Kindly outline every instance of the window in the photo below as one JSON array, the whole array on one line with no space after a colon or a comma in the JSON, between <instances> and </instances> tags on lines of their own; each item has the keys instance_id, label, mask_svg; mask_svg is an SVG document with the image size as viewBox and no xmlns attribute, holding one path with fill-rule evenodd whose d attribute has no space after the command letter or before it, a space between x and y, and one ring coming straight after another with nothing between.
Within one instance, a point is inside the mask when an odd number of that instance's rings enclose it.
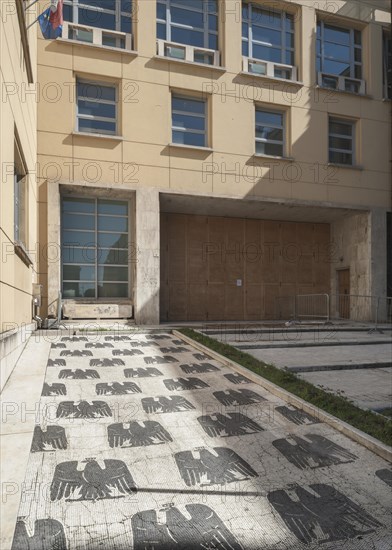
<instances>
[{"instance_id":1,"label":"window","mask_svg":"<svg viewBox=\"0 0 392 550\"><path fill-rule=\"evenodd\" d=\"M17 245L23 245L26 249L27 245L27 190L28 181L27 172L19 144L17 140L15 140L14 151L14 240Z\"/></svg>"},{"instance_id":2,"label":"window","mask_svg":"<svg viewBox=\"0 0 392 550\"><path fill-rule=\"evenodd\" d=\"M64 38L82 41L89 43L93 43L93 30L78 27L79 25L131 34L132 32L132 18L133 0L64 0L64 21L75 24L68 27L68 36ZM102 40L101 45L106 46L122 48L126 48L126 41L124 37L119 37L108 32L102 34Z\"/></svg>"},{"instance_id":3,"label":"window","mask_svg":"<svg viewBox=\"0 0 392 550\"><path fill-rule=\"evenodd\" d=\"M355 123L343 119L329 118L329 162L334 164L353 165L354 163L354 147L355 127Z\"/></svg>"},{"instance_id":4,"label":"window","mask_svg":"<svg viewBox=\"0 0 392 550\"><path fill-rule=\"evenodd\" d=\"M117 87L95 82L89 82L77 79L77 131L98 134L117 135Z\"/></svg>"},{"instance_id":5,"label":"window","mask_svg":"<svg viewBox=\"0 0 392 550\"><path fill-rule=\"evenodd\" d=\"M172 142L176 144L180 144L203 147L207 147L206 116L206 101L188 97L173 95L172 98Z\"/></svg>"},{"instance_id":6,"label":"window","mask_svg":"<svg viewBox=\"0 0 392 550\"><path fill-rule=\"evenodd\" d=\"M285 114L282 112L266 110L257 108L256 111L256 154L283 157L285 152L284 150Z\"/></svg>"},{"instance_id":7,"label":"window","mask_svg":"<svg viewBox=\"0 0 392 550\"><path fill-rule=\"evenodd\" d=\"M320 20L317 25L317 60L316 69L318 73L323 73L321 82L318 83L329 88L341 88L337 76L347 77L344 81L344 90L357 93L360 92L360 81L363 77L362 64L362 40L361 31L352 29L343 28L327 24Z\"/></svg>"},{"instance_id":8,"label":"window","mask_svg":"<svg viewBox=\"0 0 392 550\"><path fill-rule=\"evenodd\" d=\"M157 38L165 41L193 46L197 48L204 48L218 51L218 7L217 0L157 0ZM184 48L169 47L166 48L164 55L181 59L185 59L185 52ZM203 52L197 52L193 61L208 64L214 64L214 56Z\"/></svg>"},{"instance_id":9,"label":"window","mask_svg":"<svg viewBox=\"0 0 392 550\"><path fill-rule=\"evenodd\" d=\"M384 94L384 98L388 99L392 99L392 44L391 33L387 31L383 31L383 78Z\"/></svg>"},{"instance_id":10,"label":"window","mask_svg":"<svg viewBox=\"0 0 392 550\"><path fill-rule=\"evenodd\" d=\"M275 11L271 9L264 9L252 3L243 3L242 12L242 52L244 57L293 66L294 66L294 17L290 13ZM289 70L275 66L274 75L277 78L291 78L291 74Z\"/></svg>"},{"instance_id":11,"label":"window","mask_svg":"<svg viewBox=\"0 0 392 550\"><path fill-rule=\"evenodd\" d=\"M64 298L127 298L129 294L128 276L129 278L128 255L129 232L128 205L127 201L74 197L63 197L62 204L62 288Z\"/></svg>"}]
</instances>

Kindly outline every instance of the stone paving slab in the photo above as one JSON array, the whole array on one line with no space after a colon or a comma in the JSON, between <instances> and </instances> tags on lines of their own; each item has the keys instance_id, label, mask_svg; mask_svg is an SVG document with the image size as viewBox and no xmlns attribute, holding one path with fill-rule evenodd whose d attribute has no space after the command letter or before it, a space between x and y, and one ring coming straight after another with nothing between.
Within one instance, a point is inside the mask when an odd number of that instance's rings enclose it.
<instances>
[{"instance_id":1,"label":"stone paving slab","mask_svg":"<svg viewBox=\"0 0 392 550\"><path fill-rule=\"evenodd\" d=\"M380 410L392 407L392 368L384 369L361 369L354 372L343 370L332 372L325 372L299 373L300 377L317 386L322 387L322 389L336 393L340 392L358 406L367 409Z\"/></svg>"},{"instance_id":2,"label":"stone paving slab","mask_svg":"<svg viewBox=\"0 0 392 550\"><path fill-rule=\"evenodd\" d=\"M390 484L388 463L325 424L272 395L259 385L169 334L152 335L146 332L133 337L106 334L72 337L60 335L50 348L42 394L37 410L36 423L21 499L12 550L36 549L181 550L249 550L303 548L348 549L391 548L392 538L389 528ZM8 550L12 546L3 537L1 550Z\"/></svg>"}]
</instances>

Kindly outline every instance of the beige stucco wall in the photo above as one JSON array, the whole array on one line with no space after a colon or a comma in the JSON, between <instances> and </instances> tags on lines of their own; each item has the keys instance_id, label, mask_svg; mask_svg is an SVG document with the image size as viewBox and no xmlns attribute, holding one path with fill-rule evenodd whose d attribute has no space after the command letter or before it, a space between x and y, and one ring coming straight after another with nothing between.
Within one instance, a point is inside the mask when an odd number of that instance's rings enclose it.
<instances>
[{"instance_id":1,"label":"beige stucco wall","mask_svg":"<svg viewBox=\"0 0 392 550\"><path fill-rule=\"evenodd\" d=\"M36 42L36 26L28 32L31 61L35 83L29 84L28 80L15 2L1 2L0 33L0 157L1 176L0 197L0 242L1 250L0 273L0 353L1 363L0 380L2 386L17 358L18 350L25 340L25 328L32 322L32 283L37 280L37 267L35 255L37 240L37 185L36 174L37 152L37 103L35 93L37 69ZM16 129L28 171L27 238L26 246L33 265L29 267L14 253L14 181L13 177L14 155L14 129ZM13 333L12 342L5 343L5 337L8 332ZM29 23L35 18L33 13L27 19Z\"/></svg>"},{"instance_id":2,"label":"beige stucco wall","mask_svg":"<svg viewBox=\"0 0 392 550\"><path fill-rule=\"evenodd\" d=\"M333 2L302 0L273 3L292 10L296 13L296 59L301 85L287 84L242 74L240 2L233 0L222 2L220 37L224 70L156 58L156 5L154 1L138 0L134 49L137 55L58 40L54 42L38 39L38 76L41 88L38 107L38 136L40 201L42 213L40 239L46 239L47 186L52 182L111 187L134 190L151 186L159 191L218 197L269 199L306 205L344 206L355 209L389 208L391 196L390 157L390 102L383 100L382 77L382 30L389 22L388 2L364 0L337 0ZM332 21L349 23L363 29L364 69L368 95L364 97L315 88L315 38L317 13L322 13ZM77 76L118 83L121 93L120 114L121 140L75 135L75 80ZM212 152L171 146L171 89L208 97L210 145ZM288 111L289 155L293 161L254 157L254 103L280 106ZM328 168L328 118L330 114L358 120L357 168ZM47 268L44 261L40 267L45 287Z\"/></svg>"}]
</instances>

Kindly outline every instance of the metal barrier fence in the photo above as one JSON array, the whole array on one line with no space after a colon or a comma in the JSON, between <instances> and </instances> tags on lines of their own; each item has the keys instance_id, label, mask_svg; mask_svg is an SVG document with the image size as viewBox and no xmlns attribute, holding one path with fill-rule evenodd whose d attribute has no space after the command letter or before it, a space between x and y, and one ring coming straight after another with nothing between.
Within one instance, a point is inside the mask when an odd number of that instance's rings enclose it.
<instances>
[{"instance_id":1,"label":"metal barrier fence","mask_svg":"<svg viewBox=\"0 0 392 550\"><path fill-rule=\"evenodd\" d=\"M380 323L392 323L392 297L384 297L368 295L326 294L307 294L305 295L294 295L277 297L275 303L275 313L276 319L284 320L283 319L296 321L307 320L318 320L328 322L334 320L375 323L376 327Z\"/></svg>"}]
</instances>

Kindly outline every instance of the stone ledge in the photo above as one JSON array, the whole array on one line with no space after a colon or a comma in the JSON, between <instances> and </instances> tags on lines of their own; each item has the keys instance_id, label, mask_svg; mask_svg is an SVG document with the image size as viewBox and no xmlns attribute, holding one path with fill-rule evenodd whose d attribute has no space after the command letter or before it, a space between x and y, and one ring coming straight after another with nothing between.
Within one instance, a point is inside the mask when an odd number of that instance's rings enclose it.
<instances>
[{"instance_id":1,"label":"stone ledge","mask_svg":"<svg viewBox=\"0 0 392 550\"><path fill-rule=\"evenodd\" d=\"M128 303L81 303L70 300L71 301L63 300L63 312L64 316L70 319L127 319L133 317L133 305Z\"/></svg>"}]
</instances>

